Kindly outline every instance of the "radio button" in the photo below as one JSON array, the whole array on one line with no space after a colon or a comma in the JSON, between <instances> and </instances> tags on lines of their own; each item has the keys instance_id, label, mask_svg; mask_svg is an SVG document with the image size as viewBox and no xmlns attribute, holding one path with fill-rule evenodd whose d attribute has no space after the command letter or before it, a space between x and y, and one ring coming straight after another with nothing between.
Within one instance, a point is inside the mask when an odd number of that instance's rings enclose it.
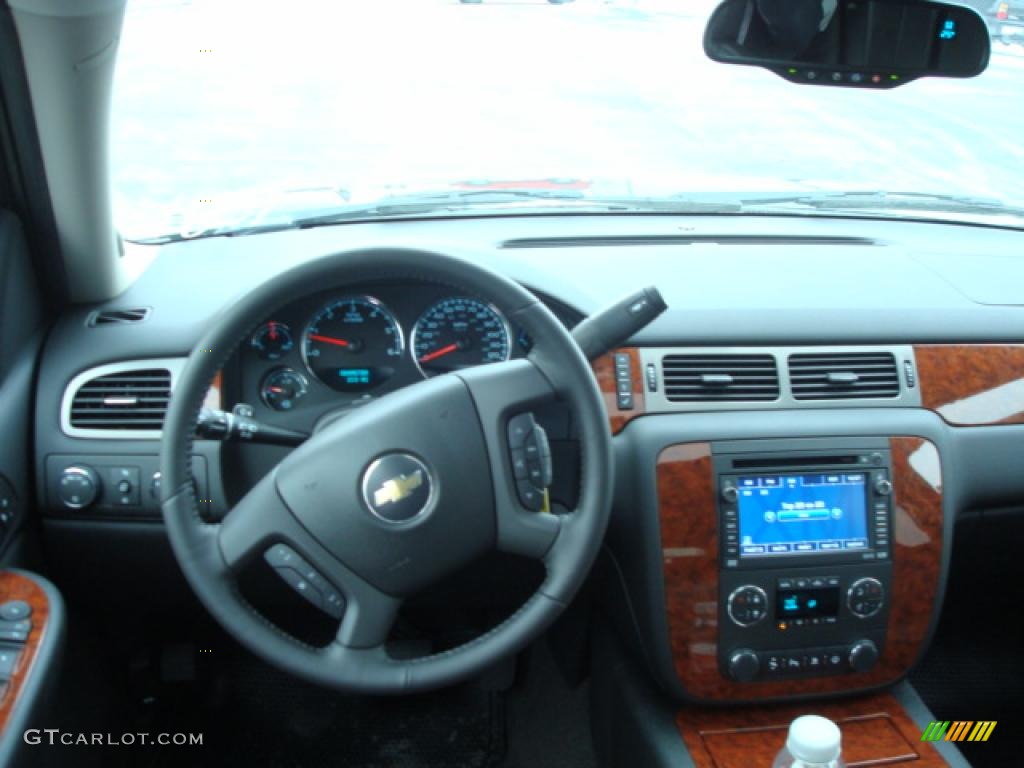
<instances>
[{"instance_id":1,"label":"radio button","mask_svg":"<svg viewBox=\"0 0 1024 768\"><path fill-rule=\"evenodd\" d=\"M839 586L840 582L839 577L828 577L826 580L828 586Z\"/></svg>"},{"instance_id":2,"label":"radio button","mask_svg":"<svg viewBox=\"0 0 1024 768\"><path fill-rule=\"evenodd\" d=\"M753 585L744 585L733 591L729 596L727 602L727 612L731 620L740 627L746 627L751 626L764 619L767 614L767 597L765 593L760 587Z\"/></svg>"},{"instance_id":3,"label":"radio button","mask_svg":"<svg viewBox=\"0 0 1024 768\"><path fill-rule=\"evenodd\" d=\"M723 500L731 504L736 502L738 498L738 491L735 485L728 483L721 488L721 495Z\"/></svg>"},{"instance_id":4,"label":"radio button","mask_svg":"<svg viewBox=\"0 0 1024 768\"><path fill-rule=\"evenodd\" d=\"M884 477L879 477L874 484L875 493L882 496L887 496L891 494L893 489L892 482Z\"/></svg>"},{"instance_id":5,"label":"radio button","mask_svg":"<svg viewBox=\"0 0 1024 768\"><path fill-rule=\"evenodd\" d=\"M799 578L795 580L795 587L801 589L809 587L809 580L805 578Z\"/></svg>"},{"instance_id":6,"label":"radio button","mask_svg":"<svg viewBox=\"0 0 1024 768\"><path fill-rule=\"evenodd\" d=\"M793 585L792 580L788 579L777 579L777 588L782 590L786 590L791 589Z\"/></svg>"},{"instance_id":7,"label":"radio button","mask_svg":"<svg viewBox=\"0 0 1024 768\"><path fill-rule=\"evenodd\" d=\"M730 675L733 679L742 682L748 682L754 679L760 670L760 662L758 656L754 651L747 649L741 649L732 653L730 657L728 666Z\"/></svg>"}]
</instances>

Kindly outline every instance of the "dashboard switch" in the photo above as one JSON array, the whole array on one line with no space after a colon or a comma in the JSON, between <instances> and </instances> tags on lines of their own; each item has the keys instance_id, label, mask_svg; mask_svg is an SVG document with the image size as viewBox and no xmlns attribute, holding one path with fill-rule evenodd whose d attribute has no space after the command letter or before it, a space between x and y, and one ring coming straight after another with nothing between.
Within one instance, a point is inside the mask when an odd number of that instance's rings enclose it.
<instances>
[{"instance_id":1,"label":"dashboard switch","mask_svg":"<svg viewBox=\"0 0 1024 768\"><path fill-rule=\"evenodd\" d=\"M94 469L85 465L73 465L64 469L58 482L58 491L59 497L64 506L69 509L85 509L94 503L99 496L102 485L101 479Z\"/></svg>"}]
</instances>

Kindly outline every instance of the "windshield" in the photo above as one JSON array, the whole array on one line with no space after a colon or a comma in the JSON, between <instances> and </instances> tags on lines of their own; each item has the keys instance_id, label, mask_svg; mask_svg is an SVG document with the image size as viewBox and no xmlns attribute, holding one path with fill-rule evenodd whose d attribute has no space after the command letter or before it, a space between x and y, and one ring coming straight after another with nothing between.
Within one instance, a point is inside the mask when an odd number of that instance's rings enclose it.
<instances>
[{"instance_id":1,"label":"windshield","mask_svg":"<svg viewBox=\"0 0 1024 768\"><path fill-rule=\"evenodd\" d=\"M888 91L800 86L761 69L713 63L701 50L704 25L716 3L705 0L596 0L468 3L455 0L291 0L283 4L235 0L129 0L119 56L112 113L112 170L118 226L129 240L221 233L297 221L355 220L400 215L616 210L742 211L767 206L814 215L852 208L869 215L958 218L1024 226L1024 39L1013 20L996 18L992 2L975 2L994 34L990 68L974 79L922 79Z\"/></svg>"}]
</instances>

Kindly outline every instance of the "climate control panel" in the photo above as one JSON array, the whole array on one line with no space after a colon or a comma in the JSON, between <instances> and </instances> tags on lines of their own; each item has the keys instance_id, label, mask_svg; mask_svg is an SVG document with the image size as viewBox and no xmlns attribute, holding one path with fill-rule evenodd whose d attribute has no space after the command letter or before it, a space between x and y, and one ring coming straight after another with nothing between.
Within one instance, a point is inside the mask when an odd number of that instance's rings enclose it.
<instances>
[{"instance_id":1,"label":"climate control panel","mask_svg":"<svg viewBox=\"0 0 1024 768\"><path fill-rule=\"evenodd\" d=\"M870 670L879 659L884 647L888 613L887 594L891 576L891 563L835 564L821 571L790 568L743 572L723 570L720 584L719 661L722 675L739 682L861 673Z\"/></svg>"}]
</instances>

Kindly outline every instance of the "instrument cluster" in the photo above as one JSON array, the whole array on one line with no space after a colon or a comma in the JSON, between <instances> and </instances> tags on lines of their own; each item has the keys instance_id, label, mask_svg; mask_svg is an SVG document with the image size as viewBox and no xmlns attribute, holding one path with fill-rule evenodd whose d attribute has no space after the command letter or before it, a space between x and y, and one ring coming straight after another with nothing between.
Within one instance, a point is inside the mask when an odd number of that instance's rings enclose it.
<instances>
[{"instance_id":1,"label":"instrument cluster","mask_svg":"<svg viewBox=\"0 0 1024 768\"><path fill-rule=\"evenodd\" d=\"M297 413L319 404L339 405L339 399L353 404L430 377L473 366L505 361L528 352L532 342L521 329L514 328L498 308L469 294L427 284L361 286L356 290L321 294L285 307L253 330L240 355L240 401L256 401L274 413ZM558 314L570 327L578 318L567 318L561 309Z\"/></svg>"}]
</instances>

